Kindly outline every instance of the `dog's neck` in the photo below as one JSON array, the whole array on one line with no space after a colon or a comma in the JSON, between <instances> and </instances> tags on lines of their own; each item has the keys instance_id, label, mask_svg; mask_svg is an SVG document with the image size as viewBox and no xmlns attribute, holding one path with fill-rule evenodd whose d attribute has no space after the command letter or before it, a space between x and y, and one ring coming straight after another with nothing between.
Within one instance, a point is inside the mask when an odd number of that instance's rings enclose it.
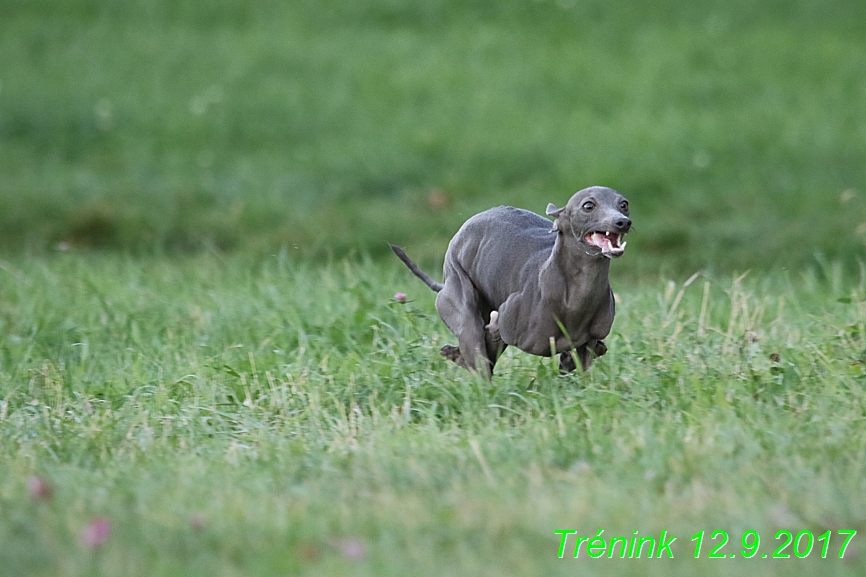
<instances>
[{"instance_id":1,"label":"dog's neck","mask_svg":"<svg viewBox=\"0 0 866 577\"><path fill-rule=\"evenodd\" d=\"M582 243L563 233L559 233L550 256L543 266L542 275L555 275L561 277L564 286L561 287L563 291L562 298L569 301L575 298L581 300L596 295L606 296L610 290L609 279L610 259L600 255L594 256L587 253ZM576 287L580 287L578 291L574 291Z\"/></svg>"}]
</instances>

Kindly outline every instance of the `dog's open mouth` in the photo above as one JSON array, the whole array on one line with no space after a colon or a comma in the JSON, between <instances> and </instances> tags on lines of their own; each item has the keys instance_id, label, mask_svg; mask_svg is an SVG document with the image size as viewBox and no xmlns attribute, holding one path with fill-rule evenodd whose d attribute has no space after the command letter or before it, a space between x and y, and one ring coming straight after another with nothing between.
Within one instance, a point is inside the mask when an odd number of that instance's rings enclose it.
<instances>
[{"instance_id":1,"label":"dog's open mouth","mask_svg":"<svg viewBox=\"0 0 866 577\"><path fill-rule=\"evenodd\" d=\"M624 234L604 231L591 232L585 236L585 241L590 245L600 248L603 255L609 258L621 256L624 252L625 247L627 243L623 241Z\"/></svg>"}]
</instances>

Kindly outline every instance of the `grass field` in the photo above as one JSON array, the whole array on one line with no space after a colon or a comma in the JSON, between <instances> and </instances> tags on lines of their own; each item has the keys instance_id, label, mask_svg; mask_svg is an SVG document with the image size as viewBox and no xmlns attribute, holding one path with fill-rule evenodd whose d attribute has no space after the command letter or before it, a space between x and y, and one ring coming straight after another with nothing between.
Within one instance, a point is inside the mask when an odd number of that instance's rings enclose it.
<instances>
[{"instance_id":1,"label":"grass field","mask_svg":"<svg viewBox=\"0 0 866 577\"><path fill-rule=\"evenodd\" d=\"M334 1L0 0L0 576L275 575L465 576L604 575L862 575L866 567L866 278L863 268L866 225L866 4L858 0L688 3L680 0L639 3L557 0L372 0ZM508 350L491 384L447 363L436 352L450 337L435 313L432 293L385 251L396 241L434 273L451 234L473 212L503 203L542 211L592 183L615 187L630 198L635 225L626 255L612 266L619 305L608 352L587 374L559 375L552 361ZM575 536L592 537L675 536L672 559L589 559L590 543L573 559ZM754 559L746 559L755 533L762 539ZM576 531L558 557L561 531ZM705 531L699 560L691 537ZM839 558L847 530L858 531Z\"/></svg>"},{"instance_id":2,"label":"grass field","mask_svg":"<svg viewBox=\"0 0 866 577\"><path fill-rule=\"evenodd\" d=\"M865 289L826 284L813 275L697 279L689 285L659 282L618 290L620 309L608 352L588 374L559 375L550 360L509 351L491 385L443 361L436 349L449 338L433 312L431 292L396 266L341 262L312 268L278 255L254 263L245 258L141 259L64 255L32 263L4 264L0 284L2 326L0 435L0 573L11 575L400 575L572 575L587 561L557 559L558 529L610 535L676 535L673 560L635 561L607 558L586 568L593 574L676 575L793 574L859 575L865 563L860 534L840 561L835 536L826 560L816 550L806 559L695 560L692 534L726 530L733 541L722 553L740 555L742 532L757 530L769 555L783 543L772 538L778 530L823 532L866 529L866 446L863 339L866 332ZM109 540L91 549L80 542L89 521L104 517L111 521ZM53 500L27 499L27 479L35 475L54 486ZM391 300L395 287L409 293L405 306Z\"/></svg>"}]
</instances>

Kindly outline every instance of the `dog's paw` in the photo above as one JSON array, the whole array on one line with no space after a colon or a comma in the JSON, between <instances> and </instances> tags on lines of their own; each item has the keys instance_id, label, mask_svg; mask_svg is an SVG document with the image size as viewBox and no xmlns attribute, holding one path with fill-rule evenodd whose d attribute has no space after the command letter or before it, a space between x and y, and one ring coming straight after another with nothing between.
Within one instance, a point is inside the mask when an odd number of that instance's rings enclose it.
<instances>
[{"instance_id":1,"label":"dog's paw","mask_svg":"<svg viewBox=\"0 0 866 577\"><path fill-rule=\"evenodd\" d=\"M577 366L575 362L574 356L571 351L567 351L560 354L559 370L560 374L566 374L571 372L575 370Z\"/></svg>"},{"instance_id":2,"label":"dog's paw","mask_svg":"<svg viewBox=\"0 0 866 577\"><path fill-rule=\"evenodd\" d=\"M440 349L440 354L444 357L462 366L463 365L462 360L463 362L462 355L458 346L449 344L444 344Z\"/></svg>"},{"instance_id":3,"label":"dog's paw","mask_svg":"<svg viewBox=\"0 0 866 577\"><path fill-rule=\"evenodd\" d=\"M490 314L490 321L485 327L488 331L494 334L498 335L499 331L498 324L498 319L499 315L498 311L493 310Z\"/></svg>"},{"instance_id":4,"label":"dog's paw","mask_svg":"<svg viewBox=\"0 0 866 577\"><path fill-rule=\"evenodd\" d=\"M490 322L485 327L487 341L494 343L503 343L498 324L498 319L499 313L496 311L492 311L490 315Z\"/></svg>"},{"instance_id":5,"label":"dog's paw","mask_svg":"<svg viewBox=\"0 0 866 577\"><path fill-rule=\"evenodd\" d=\"M603 340L597 340L595 344L592 348L592 350L596 356L601 356L605 355L608 350Z\"/></svg>"},{"instance_id":6,"label":"dog's paw","mask_svg":"<svg viewBox=\"0 0 866 577\"><path fill-rule=\"evenodd\" d=\"M447 359L457 364L457 365L470 370L474 370L474 368L470 368L467 364L458 346L447 344L440 347L440 354Z\"/></svg>"}]
</instances>

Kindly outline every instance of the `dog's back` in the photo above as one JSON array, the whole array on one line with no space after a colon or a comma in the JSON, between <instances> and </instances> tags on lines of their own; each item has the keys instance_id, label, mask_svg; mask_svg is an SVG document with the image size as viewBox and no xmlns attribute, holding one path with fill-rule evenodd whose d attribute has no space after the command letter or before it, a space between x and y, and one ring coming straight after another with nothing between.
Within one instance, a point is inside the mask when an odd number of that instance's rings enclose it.
<instances>
[{"instance_id":1,"label":"dog's back","mask_svg":"<svg viewBox=\"0 0 866 577\"><path fill-rule=\"evenodd\" d=\"M467 220L450 242L446 258L451 264L465 271L486 300L495 308L526 283L526 275L536 275L553 248L556 238L551 221L531 211L507 206L500 206L480 213ZM447 277L449 267L445 266L445 273Z\"/></svg>"}]
</instances>

